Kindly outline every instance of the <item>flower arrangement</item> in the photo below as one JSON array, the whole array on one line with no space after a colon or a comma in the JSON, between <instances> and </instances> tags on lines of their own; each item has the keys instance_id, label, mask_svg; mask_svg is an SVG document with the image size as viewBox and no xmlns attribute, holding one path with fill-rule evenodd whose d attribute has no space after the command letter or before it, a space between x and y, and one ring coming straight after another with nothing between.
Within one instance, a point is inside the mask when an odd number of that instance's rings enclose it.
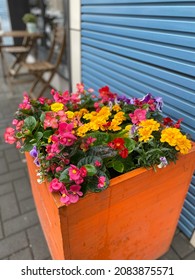
<instances>
[{"instance_id":1,"label":"flower arrangement","mask_svg":"<svg viewBox=\"0 0 195 280\"><path fill-rule=\"evenodd\" d=\"M163 118L162 113L163 102L161 98L148 94L142 98L129 98L111 92L108 86L99 89L99 94L95 94L93 89L86 90L83 84L77 84L77 89L75 93L51 91L52 99L41 97L37 100L33 100L25 92L23 101L19 106L12 123L14 127L8 127L4 133L5 142L15 145L22 152L28 151L33 158L37 169L38 180L41 184L45 180L49 181L49 188L51 192L59 192L61 196L61 202L67 205L78 202L86 193L104 191L109 185L109 179L139 167L154 168L162 168L171 162L176 161L179 153L186 154L191 147L191 142L180 129L181 119L175 122L169 117Z\"/></svg>"}]
</instances>

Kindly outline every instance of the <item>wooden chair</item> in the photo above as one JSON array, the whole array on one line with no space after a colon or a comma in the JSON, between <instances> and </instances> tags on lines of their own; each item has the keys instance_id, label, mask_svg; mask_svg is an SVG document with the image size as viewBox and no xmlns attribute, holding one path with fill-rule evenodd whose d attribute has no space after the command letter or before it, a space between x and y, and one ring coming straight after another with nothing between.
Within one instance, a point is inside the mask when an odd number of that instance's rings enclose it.
<instances>
[{"instance_id":1,"label":"wooden chair","mask_svg":"<svg viewBox=\"0 0 195 280\"><path fill-rule=\"evenodd\" d=\"M23 61L26 59L30 52L33 46L33 40L30 38L25 37L23 40L22 45L18 46L13 45L9 46L2 46L2 50L1 52L2 58L3 68L8 70L4 70L4 77L8 76L6 75L16 76L19 72L21 68L21 61ZM8 64L5 60L4 56L8 54L14 56L14 60L12 64L8 66Z\"/></svg>"},{"instance_id":2,"label":"wooden chair","mask_svg":"<svg viewBox=\"0 0 195 280\"><path fill-rule=\"evenodd\" d=\"M42 88L38 90L40 91L36 93L36 98L37 98L43 95L44 91L48 88L52 88L51 83L52 79L56 72L60 63L65 49L66 41L65 30L63 27L55 26L54 29L53 34L53 38L48 57L46 60L38 60L33 63L22 62L22 66L27 69L27 71L35 76L35 80L32 86L29 91L30 95L34 96L34 92L39 83L42 83ZM44 77L46 73L48 73L48 78Z\"/></svg>"}]
</instances>

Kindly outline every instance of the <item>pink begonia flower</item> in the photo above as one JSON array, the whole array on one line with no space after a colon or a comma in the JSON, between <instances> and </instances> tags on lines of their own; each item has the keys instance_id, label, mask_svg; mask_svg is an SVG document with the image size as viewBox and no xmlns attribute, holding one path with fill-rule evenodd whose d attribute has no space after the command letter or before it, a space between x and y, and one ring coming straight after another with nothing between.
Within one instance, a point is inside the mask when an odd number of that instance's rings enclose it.
<instances>
[{"instance_id":1,"label":"pink begonia flower","mask_svg":"<svg viewBox=\"0 0 195 280\"><path fill-rule=\"evenodd\" d=\"M76 103L80 102L80 94L78 93L73 93L71 96L70 102L71 101L72 103Z\"/></svg>"},{"instance_id":2,"label":"pink begonia flower","mask_svg":"<svg viewBox=\"0 0 195 280\"><path fill-rule=\"evenodd\" d=\"M94 164L96 167L100 167L101 165L101 164L97 159Z\"/></svg>"},{"instance_id":3,"label":"pink begonia flower","mask_svg":"<svg viewBox=\"0 0 195 280\"><path fill-rule=\"evenodd\" d=\"M69 146L73 145L74 143L77 139L78 138L71 133L67 132L68 133L64 133L60 138L59 141L62 145Z\"/></svg>"},{"instance_id":4,"label":"pink begonia flower","mask_svg":"<svg viewBox=\"0 0 195 280\"><path fill-rule=\"evenodd\" d=\"M47 155L46 159L48 160L52 158L57 154L61 151L60 150L58 144L59 143L54 143L50 145L47 145L46 148Z\"/></svg>"},{"instance_id":5,"label":"pink begonia flower","mask_svg":"<svg viewBox=\"0 0 195 280\"><path fill-rule=\"evenodd\" d=\"M51 141L54 143L58 143L59 140L58 139L57 135L53 134L51 137Z\"/></svg>"},{"instance_id":6,"label":"pink begonia flower","mask_svg":"<svg viewBox=\"0 0 195 280\"><path fill-rule=\"evenodd\" d=\"M61 196L60 201L66 205L72 204L71 203L70 199L69 194L66 188L64 188L61 192L62 195Z\"/></svg>"},{"instance_id":7,"label":"pink begonia flower","mask_svg":"<svg viewBox=\"0 0 195 280\"><path fill-rule=\"evenodd\" d=\"M19 120L14 119L12 123L12 124L16 126L16 130L20 131L22 128L24 124L24 120L18 121Z\"/></svg>"},{"instance_id":8,"label":"pink begonia flower","mask_svg":"<svg viewBox=\"0 0 195 280\"><path fill-rule=\"evenodd\" d=\"M58 115L60 119L59 122L61 123L65 123L67 120L67 113L66 115L65 111L61 110L57 112L57 116ZM64 110L67 110L66 106L65 108L64 106Z\"/></svg>"},{"instance_id":9,"label":"pink begonia flower","mask_svg":"<svg viewBox=\"0 0 195 280\"><path fill-rule=\"evenodd\" d=\"M21 144L18 140L16 143L16 148L19 149L23 146Z\"/></svg>"},{"instance_id":10,"label":"pink begonia flower","mask_svg":"<svg viewBox=\"0 0 195 280\"><path fill-rule=\"evenodd\" d=\"M133 124L137 124L144 120L146 120L146 115L147 111L144 109L137 109L133 112L135 113L130 113L129 116L130 117Z\"/></svg>"},{"instance_id":11,"label":"pink begonia flower","mask_svg":"<svg viewBox=\"0 0 195 280\"><path fill-rule=\"evenodd\" d=\"M6 143L13 144L17 141L16 137L14 136L15 134L15 130L13 128L9 127L7 128L6 129L4 135L4 139Z\"/></svg>"},{"instance_id":12,"label":"pink begonia flower","mask_svg":"<svg viewBox=\"0 0 195 280\"><path fill-rule=\"evenodd\" d=\"M54 192L59 191L64 188L64 184L61 182L56 178L54 179L50 182L49 187L50 192L56 191Z\"/></svg>"},{"instance_id":13,"label":"pink begonia flower","mask_svg":"<svg viewBox=\"0 0 195 280\"><path fill-rule=\"evenodd\" d=\"M60 166L59 165L56 169L56 172L59 172L63 170L64 169Z\"/></svg>"},{"instance_id":14,"label":"pink begonia flower","mask_svg":"<svg viewBox=\"0 0 195 280\"><path fill-rule=\"evenodd\" d=\"M98 179L98 188L103 188L105 186L106 178L105 176L100 176Z\"/></svg>"},{"instance_id":15,"label":"pink begonia flower","mask_svg":"<svg viewBox=\"0 0 195 280\"><path fill-rule=\"evenodd\" d=\"M76 86L79 93L83 93L84 91L84 84L82 83L77 83Z\"/></svg>"},{"instance_id":16,"label":"pink begonia flower","mask_svg":"<svg viewBox=\"0 0 195 280\"><path fill-rule=\"evenodd\" d=\"M83 177L80 176L79 178L75 180L75 183L79 185L83 183L84 181Z\"/></svg>"},{"instance_id":17,"label":"pink begonia flower","mask_svg":"<svg viewBox=\"0 0 195 280\"><path fill-rule=\"evenodd\" d=\"M44 105L47 99L46 97L39 97L38 100L42 105Z\"/></svg>"},{"instance_id":18,"label":"pink begonia flower","mask_svg":"<svg viewBox=\"0 0 195 280\"><path fill-rule=\"evenodd\" d=\"M23 96L23 102L19 104L19 108L22 109L28 110L31 109L31 106L29 97L27 93L24 93Z\"/></svg>"},{"instance_id":19,"label":"pink begonia flower","mask_svg":"<svg viewBox=\"0 0 195 280\"><path fill-rule=\"evenodd\" d=\"M90 145L98 139L96 138L92 138L94 137L89 136L86 141L86 144Z\"/></svg>"},{"instance_id":20,"label":"pink begonia flower","mask_svg":"<svg viewBox=\"0 0 195 280\"><path fill-rule=\"evenodd\" d=\"M59 134L62 134L66 132L72 132L72 131L74 127L73 123L68 124L70 123L60 123L59 126L59 130L58 128Z\"/></svg>"},{"instance_id":21,"label":"pink begonia flower","mask_svg":"<svg viewBox=\"0 0 195 280\"><path fill-rule=\"evenodd\" d=\"M57 114L53 112L48 112L45 114L44 125L44 129L48 128L46 127L58 128L58 119L57 121L56 116Z\"/></svg>"},{"instance_id":22,"label":"pink begonia flower","mask_svg":"<svg viewBox=\"0 0 195 280\"><path fill-rule=\"evenodd\" d=\"M55 102L59 102L64 104L64 105L68 103L70 100L70 95L69 91L66 91L61 94L58 92L54 90L52 90L51 93L52 94L55 101Z\"/></svg>"},{"instance_id":23,"label":"pink begonia flower","mask_svg":"<svg viewBox=\"0 0 195 280\"><path fill-rule=\"evenodd\" d=\"M83 193L80 191L81 187L80 185L72 185L70 188L69 195L70 201L71 203L75 203L78 202L80 196L83 196Z\"/></svg>"},{"instance_id":24,"label":"pink begonia flower","mask_svg":"<svg viewBox=\"0 0 195 280\"><path fill-rule=\"evenodd\" d=\"M98 104L100 103L96 102L94 104L94 108L98 109L100 105Z\"/></svg>"},{"instance_id":25,"label":"pink begonia flower","mask_svg":"<svg viewBox=\"0 0 195 280\"><path fill-rule=\"evenodd\" d=\"M82 166L80 169L80 173L82 177L86 177L87 175L87 170L85 166Z\"/></svg>"},{"instance_id":26,"label":"pink begonia flower","mask_svg":"<svg viewBox=\"0 0 195 280\"><path fill-rule=\"evenodd\" d=\"M79 180L81 176L79 168L78 168L74 165L71 164L69 170L69 174L70 180L76 181L74 180Z\"/></svg>"},{"instance_id":27,"label":"pink begonia flower","mask_svg":"<svg viewBox=\"0 0 195 280\"><path fill-rule=\"evenodd\" d=\"M94 89L93 88L89 88L87 91L90 93L93 93L94 91Z\"/></svg>"}]
</instances>

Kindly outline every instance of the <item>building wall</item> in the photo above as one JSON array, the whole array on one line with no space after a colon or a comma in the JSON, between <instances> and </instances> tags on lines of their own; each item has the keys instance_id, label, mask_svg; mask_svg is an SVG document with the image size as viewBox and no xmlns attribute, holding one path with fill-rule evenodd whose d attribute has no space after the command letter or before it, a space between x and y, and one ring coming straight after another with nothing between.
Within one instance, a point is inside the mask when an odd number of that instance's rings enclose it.
<instances>
[{"instance_id":1,"label":"building wall","mask_svg":"<svg viewBox=\"0 0 195 280\"><path fill-rule=\"evenodd\" d=\"M70 63L71 67L70 68L71 86L72 90L75 90L75 85L81 81L81 16L80 18L81 12L81 4L80 0L71 0L70 2L69 0L70 18Z\"/></svg>"},{"instance_id":2,"label":"building wall","mask_svg":"<svg viewBox=\"0 0 195 280\"><path fill-rule=\"evenodd\" d=\"M96 90L105 85L109 85L112 91L132 96L140 97L150 92L155 96L162 96L165 103L164 108L164 113L175 119L183 118L183 128L195 141L195 133L194 129L195 117L195 21L195 1L169 0L136 0L132 1L126 0L81 0L81 80L88 87L92 87ZM194 176L180 217L179 226L184 232L190 238L195 228L195 178ZM76 43L79 39L80 27L76 26L76 30L72 29L77 35L76 39L72 36L73 45L72 49L76 48L72 54L72 61L76 62L76 75L73 74L73 81L79 82L78 68L80 61L80 57L78 53L79 48ZM76 58L75 53L77 53L78 59ZM79 5L79 1L74 1Z\"/></svg>"}]
</instances>

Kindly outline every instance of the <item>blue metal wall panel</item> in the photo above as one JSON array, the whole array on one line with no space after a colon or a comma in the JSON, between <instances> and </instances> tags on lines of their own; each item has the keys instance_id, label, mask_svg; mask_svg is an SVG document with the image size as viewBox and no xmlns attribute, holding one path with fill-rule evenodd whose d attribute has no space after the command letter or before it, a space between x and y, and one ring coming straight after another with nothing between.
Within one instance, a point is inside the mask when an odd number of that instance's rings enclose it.
<instances>
[{"instance_id":1,"label":"blue metal wall panel","mask_svg":"<svg viewBox=\"0 0 195 280\"><path fill-rule=\"evenodd\" d=\"M96 91L100 86L109 85L113 91L130 96L135 96L140 97L149 92L157 96L162 96L165 102L164 113L175 119L182 117L184 118L183 127L191 136L195 141L195 29L195 1L171 0L101 0L81 0L82 10L82 28L81 32L82 36L82 80L86 86L93 87ZM185 234L190 237L195 228L195 176L194 176L187 195L178 225Z\"/></svg>"}]
</instances>

